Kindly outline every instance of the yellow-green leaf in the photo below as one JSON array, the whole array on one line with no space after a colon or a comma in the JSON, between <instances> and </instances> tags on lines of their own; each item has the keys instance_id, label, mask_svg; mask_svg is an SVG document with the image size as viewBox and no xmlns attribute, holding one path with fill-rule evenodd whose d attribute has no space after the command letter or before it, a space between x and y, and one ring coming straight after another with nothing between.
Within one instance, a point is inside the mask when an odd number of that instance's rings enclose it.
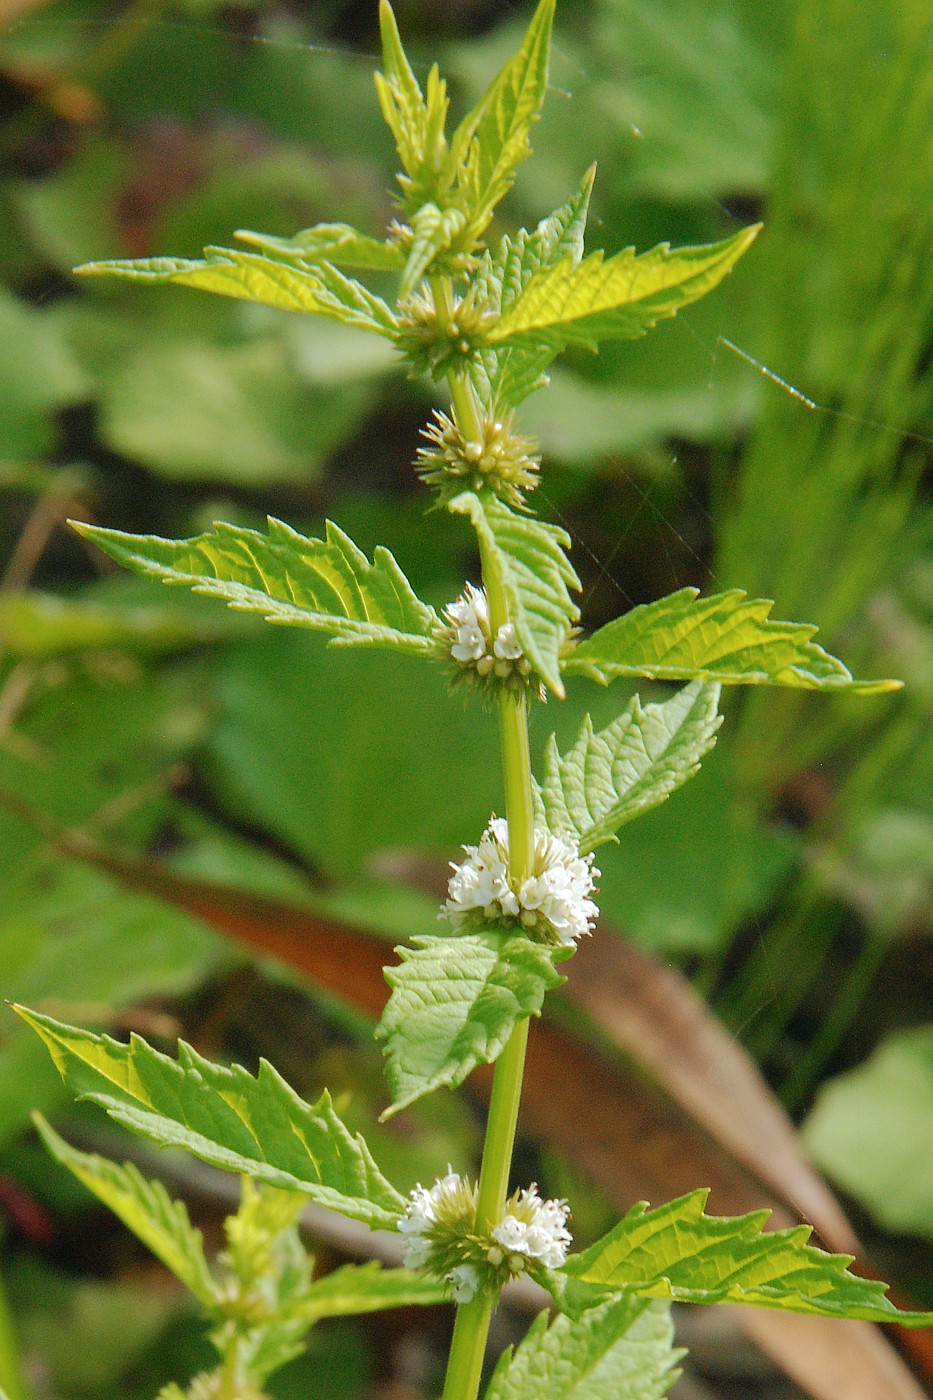
<instances>
[{"instance_id":1,"label":"yellow-green leaf","mask_svg":"<svg viewBox=\"0 0 933 1400\"><path fill-rule=\"evenodd\" d=\"M318 1203L377 1228L393 1228L406 1202L379 1170L362 1138L350 1132L337 1114L326 1091L313 1106L300 1098L268 1063L262 1060L256 1077L237 1065L226 1067L210 1063L182 1041L177 1062L151 1048L137 1035L127 1044L60 1023L22 1007L13 1008L43 1040L70 1091L99 1105L116 1121L161 1146L182 1147L210 1164L286 1190L300 1191Z\"/></svg>"},{"instance_id":2,"label":"yellow-green leaf","mask_svg":"<svg viewBox=\"0 0 933 1400\"><path fill-rule=\"evenodd\" d=\"M135 572L220 598L237 610L257 612L273 623L301 626L333 634L334 645L376 645L417 654L435 655L441 650L432 632L439 622L434 609L419 600L388 549L376 548L373 564L335 524L327 522L324 540L303 537L281 522L270 517L267 534L218 522L213 531L188 540L172 541L153 536L138 536L73 522L73 527L120 563Z\"/></svg>"},{"instance_id":3,"label":"yellow-green leaf","mask_svg":"<svg viewBox=\"0 0 933 1400\"><path fill-rule=\"evenodd\" d=\"M659 320L674 315L680 308L702 297L720 282L757 236L760 226L753 226L720 243L672 250L664 243L639 256L630 247L608 259L598 251L575 265L570 257L533 275L520 296L486 332L485 341L494 345L524 341L547 344L555 351L573 344L592 346L604 339L626 339L641 336Z\"/></svg>"},{"instance_id":4,"label":"yellow-green leaf","mask_svg":"<svg viewBox=\"0 0 933 1400\"><path fill-rule=\"evenodd\" d=\"M281 1317L302 1317L310 1324L327 1317L356 1315L393 1308L436 1305L449 1301L450 1287L446 1282L438 1282L405 1268L387 1269L374 1262L361 1265L351 1264L336 1269L315 1281L304 1296L292 1306L280 1307Z\"/></svg>"},{"instance_id":5,"label":"yellow-green leaf","mask_svg":"<svg viewBox=\"0 0 933 1400\"><path fill-rule=\"evenodd\" d=\"M516 168L531 152L529 133L539 115L546 90L551 33L555 0L540 0L519 51L505 64L477 106L464 118L451 140L450 164L457 169L457 200L466 211L471 240L478 239L490 221L494 208L512 185Z\"/></svg>"},{"instance_id":6,"label":"yellow-green leaf","mask_svg":"<svg viewBox=\"0 0 933 1400\"><path fill-rule=\"evenodd\" d=\"M847 690L867 694L898 689L901 683L893 680L855 681L844 664L812 640L817 628L811 625L770 620L771 600L749 599L740 588L701 598L695 588L684 588L655 602L638 606L582 641L563 664L566 674L583 674L606 685L618 677L641 676L659 680L701 679L726 684L768 684L824 690Z\"/></svg>"},{"instance_id":7,"label":"yellow-green leaf","mask_svg":"<svg viewBox=\"0 0 933 1400\"><path fill-rule=\"evenodd\" d=\"M770 1213L765 1209L735 1218L710 1217L703 1212L708 1192L701 1189L651 1211L644 1202L632 1208L617 1226L583 1253L568 1258L563 1274L551 1274L550 1282L570 1312L583 1310L609 1291L695 1303L739 1303L820 1316L841 1317L919 1326L933 1324L933 1313L899 1311L886 1297L886 1284L850 1274L851 1256L827 1253L808 1244L811 1228L805 1225L769 1232L762 1230Z\"/></svg>"},{"instance_id":8,"label":"yellow-green leaf","mask_svg":"<svg viewBox=\"0 0 933 1400\"><path fill-rule=\"evenodd\" d=\"M131 1163L120 1165L99 1156L78 1151L60 1137L37 1112L33 1121L49 1152L118 1217L194 1295L204 1305L210 1307L216 1302L216 1291L203 1253L201 1233L191 1225L184 1202L171 1200L160 1181L147 1181Z\"/></svg>"},{"instance_id":9,"label":"yellow-green leaf","mask_svg":"<svg viewBox=\"0 0 933 1400\"><path fill-rule=\"evenodd\" d=\"M592 165L568 201L539 223L533 233L521 228L515 236L504 235L495 251L486 253L477 270L476 282L480 302L501 313L514 303L536 273L569 257L574 266L582 260L586 219L596 170ZM547 346L505 345L494 349L485 349L471 372L483 402L498 412L514 407L546 381L543 373L554 354Z\"/></svg>"},{"instance_id":10,"label":"yellow-green leaf","mask_svg":"<svg viewBox=\"0 0 933 1400\"><path fill-rule=\"evenodd\" d=\"M85 264L75 270L81 275L105 275L150 283L173 283L291 311L315 314L392 338L396 328L395 318L385 302L326 261L299 267L243 250L208 247L202 260L161 257L133 260L111 260Z\"/></svg>"},{"instance_id":11,"label":"yellow-green leaf","mask_svg":"<svg viewBox=\"0 0 933 1400\"><path fill-rule=\"evenodd\" d=\"M316 264L325 261L335 265L388 271L401 269L405 260L400 248L394 243L378 240L360 233L349 225L341 223L320 223L289 238L279 237L249 230L237 230L234 237L276 257L293 259L306 264Z\"/></svg>"}]
</instances>

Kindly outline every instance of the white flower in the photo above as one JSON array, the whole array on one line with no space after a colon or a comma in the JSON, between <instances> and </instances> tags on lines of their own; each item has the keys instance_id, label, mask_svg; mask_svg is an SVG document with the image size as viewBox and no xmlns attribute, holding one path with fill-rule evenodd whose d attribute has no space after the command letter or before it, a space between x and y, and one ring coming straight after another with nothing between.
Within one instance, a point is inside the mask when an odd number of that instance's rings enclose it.
<instances>
[{"instance_id":1,"label":"white flower","mask_svg":"<svg viewBox=\"0 0 933 1400\"><path fill-rule=\"evenodd\" d=\"M404 1262L408 1268L421 1269L451 1285L454 1302L467 1303L482 1289L498 1291L508 1279L538 1265L554 1269L563 1266L572 1237L566 1227L568 1210L565 1200L542 1200L535 1185L515 1192L506 1203L502 1220L488 1233L477 1228L477 1188L449 1168L446 1176L435 1181L430 1189L417 1185L397 1226L406 1241Z\"/></svg>"},{"instance_id":2,"label":"white flower","mask_svg":"<svg viewBox=\"0 0 933 1400\"><path fill-rule=\"evenodd\" d=\"M488 604L485 592L468 583L464 594L446 608L445 613L451 632L456 635L451 645L451 653L454 659L464 664L478 661L486 654L489 635L489 621Z\"/></svg>"},{"instance_id":3,"label":"white flower","mask_svg":"<svg viewBox=\"0 0 933 1400\"><path fill-rule=\"evenodd\" d=\"M412 1192L404 1215L399 1219L397 1228L407 1242L403 1263L412 1270L424 1268L453 1284L455 1301L469 1301L478 1288L480 1279L474 1268L463 1257L463 1237L475 1227L476 1188L448 1167L448 1173L430 1188L417 1185Z\"/></svg>"},{"instance_id":4,"label":"white flower","mask_svg":"<svg viewBox=\"0 0 933 1400\"><path fill-rule=\"evenodd\" d=\"M510 924L517 922L549 944L571 945L580 937L591 932L599 909L591 898L599 872L593 865L592 853L583 858L566 838L536 831L533 872L515 889L509 877L508 825L504 819L493 817L477 846L465 846L466 861L453 865L448 887L448 897L441 914L457 927L482 921Z\"/></svg>"},{"instance_id":5,"label":"white flower","mask_svg":"<svg viewBox=\"0 0 933 1400\"><path fill-rule=\"evenodd\" d=\"M478 1291L481 1281L479 1270L472 1264L463 1264L456 1266L449 1270L445 1277L453 1285L452 1294L453 1300L459 1304L470 1302Z\"/></svg>"},{"instance_id":6,"label":"white flower","mask_svg":"<svg viewBox=\"0 0 933 1400\"><path fill-rule=\"evenodd\" d=\"M511 661L518 660L522 657L522 649L518 639L514 625L510 622L500 625L493 646L494 653L497 658Z\"/></svg>"},{"instance_id":7,"label":"white flower","mask_svg":"<svg viewBox=\"0 0 933 1400\"><path fill-rule=\"evenodd\" d=\"M514 624L510 622L502 623L493 636L486 591L468 583L463 594L444 609L445 623L436 634L449 648L451 657L462 668L466 668L482 681L490 684L502 682L512 686L525 686L533 669L524 655Z\"/></svg>"},{"instance_id":8,"label":"white flower","mask_svg":"<svg viewBox=\"0 0 933 1400\"><path fill-rule=\"evenodd\" d=\"M524 1260L533 1260L549 1268L561 1268L566 1261L567 1251L573 1239L566 1227L568 1208L566 1201L540 1198L535 1184L528 1189L517 1192L509 1201L510 1210L493 1230L492 1235L507 1261L511 1273L520 1273L525 1266Z\"/></svg>"},{"instance_id":9,"label":"white flower","mask_svg":"<svg viewBox=\"0 0 933 1400\"><path fill-rule=\"evenodd\" d=\"M413 1190L404 1215L398 1222L398 1228L407 1241L404 1263L408 1268L420 1268L426 1263L431 1253L431 1244L428 1236L440 1217L446 1216L455 1204L463 1184L459 1175L449 1167L446 1177L437 1179L432 1187L427 1189L419 1184Z\"/></svg>"}]
</instances>

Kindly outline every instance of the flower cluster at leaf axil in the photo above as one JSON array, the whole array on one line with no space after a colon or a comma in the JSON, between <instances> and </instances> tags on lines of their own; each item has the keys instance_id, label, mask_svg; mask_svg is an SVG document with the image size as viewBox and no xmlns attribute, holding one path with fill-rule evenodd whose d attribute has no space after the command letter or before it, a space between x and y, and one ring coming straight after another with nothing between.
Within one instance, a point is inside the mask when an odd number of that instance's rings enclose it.
<instances>
[{"instance_id":1,"label":"flower cluster at leaf axil","mask_svg":"<svg viewBox=\"0 0 933 1400\"><path fill-rule=\"evenodd\" d=\"M459 928L501 924L507 927L519 926L541 942L561 946L571 946L582 936L592 932L599 909L590 896L595 890L594 879L601 873L594 866L592 853L581 858L575 846L561 836L535 830L533 872L516 885L509 875L509 833L507 820L493 817L477 846L465 846L466 860L452 867L447 900L441 914Z\"/></svg>"},{"instance_id":2,"label":"flower cluster at leaf axil","mask_svg":"<svg viewBox=\"0 0 933 1400\"><path fill-rule=\"evenodd\" d=\"M524 504L524 492L535 488L540 464L531 439L513 431L510 415L501 418L486 416L478 423L475 438L468 438L458 423L441 411L435 409L433 421L421 432L431 445L419 449L415 467L423 482L438 488L442 501L447 501L467 488L478 492L487 487L513 508L521 509Z\"/></svg>"},{"instance_id":3,"label":"flower cluster at leaf axil","mask_svg":"<svg viewBox=\"0 0 933 1400\"><path fill-rule=\"evenodd\" d=\"M482 1287L498 1291L509 1279L538 1266L551 1269L563 1267L572 1238L566 1226L568 1209L566 1201L541 1199L535 1185L515 1192L506 1203L501 1221L484 1232L477 1226L477 1187L451 1170L429 1189L417 1185L398 1227L406 1240L405 1265L424 1270L451 1285L455 1302L469 1302Z\"/></svg>"},{"instance_id":4,"label":"flower cluster at leaf axil","mask_svg":"<svg viewBox=\"0 0 933 1400\"><path fill-rule=\"evenodd\" d=\"M442 643L449 648L450 657L455 663L454 680L473 680L485 688L494 689L497 685L521 690L536 683L531 664L524 654L513 623L502 623L493 635L486 591L467 582L464 593L444 609L445 623L437 634Z\"/></svg>"}]
</instances>

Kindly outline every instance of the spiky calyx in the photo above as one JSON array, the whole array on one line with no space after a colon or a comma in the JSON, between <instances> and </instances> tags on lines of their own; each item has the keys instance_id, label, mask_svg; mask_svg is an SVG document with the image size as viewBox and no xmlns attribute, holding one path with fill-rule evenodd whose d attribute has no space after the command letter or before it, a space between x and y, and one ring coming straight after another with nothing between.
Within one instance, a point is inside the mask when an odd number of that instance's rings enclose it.
<instances>
[{"instance_id":1,"label":"spiky calyx","mask_svg":"<svg viewBox=\"0 0 933 1400\"><path fill-rule=\"evenodd\" d=\"M441 380L449 371L462 376L475 360L484 342L484 330L492 314L477 306L468 292L465 298L455 301L451 311L440 316L433 299L416 293L399 308L397 343L414 374L428 373L434 380Z\"/></svg>"},{"instance_id":2,"label":"spiky calyx","mask_svg":"<svg viewBox=\"0 0 933 1400\"><path fill-rule=\"evenodd\" d=\"M437 488L442 502L446 502L467 488L477 492L486 487L513 509L524 508L524 492L534 490L541 459L535 454L533 440L512 431L511 417L495 418L486 415L480 422L478 436L468 439L458 424L442 411L435 410L432 420L421 432L431 445L419 449L414 467L423 482Z\"/></svg>"}]
</instances>

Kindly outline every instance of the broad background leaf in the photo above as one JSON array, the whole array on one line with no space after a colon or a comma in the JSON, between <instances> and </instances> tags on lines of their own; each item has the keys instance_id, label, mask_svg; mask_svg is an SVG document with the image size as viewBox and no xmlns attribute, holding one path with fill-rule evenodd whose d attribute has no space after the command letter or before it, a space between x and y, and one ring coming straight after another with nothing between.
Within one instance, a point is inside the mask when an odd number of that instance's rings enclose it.
<instances>
[{"instance_id":1,"label":"broad background leaf","mask_svg":"<svg viewBox=\"0 0 933 1400\"><path fill-rule=\"evenodd\" d=\"M55 438L54 414L65 406L78 402L86 394L88 387L79 365L51 316L39 313L5 291L0 292L0 435L5 456L26 460L51 448Z\"/></svg>"},{"instance_id":2,"label":"broad background leaf","mask_svg":"<svg viewBox=\"0 0 933 1400\"><path fill-rule=\"evenodd\" d=\"M386 968L386 979L392 991L377 1032L387 1057L386 1073L394 1099L386 1117L440 1086L457 1087L477 1064L492 1062L498 1057L517 1023L532 1014L540 1014L546 992L564 980L553 968L553 951L521 934L503 939L495 934L417 939L415 948L397 947L400 965Z\"/></svg>"},{"instance_id":3,"label":"broad background leaf","mask_svg":"<svg viewBox=\"0 0 933 1400\"><path fill-rule=\"evenodd\" d=\"M366 648L324 650L324 639L292 629L268 628L256 639L229 654L218 688L219 720L210 738L208 755L213 786L226 810L259 823L332 878L358 878L368 858L380 850L415 845L445 858L462 843L476 840L502 796L494 719L480 707L451 704L443 668L413 665L406 657ZM394 928L394 940L437 930L435 905L421 928Z\"/></svg>"},{"instance_id":4,"label":"broad background leaf","mask_svg":"<svg viewBox=\"0 0 933 1400\"><path fill-rule=\"evenodd\" d=\"M364 415L372 400L372 389L361 382L303 384L299 350L282 335L263 335L244 344L214 345L164 333L155 340L142 336L124 351L117 335L106 349L107 364L102 367L101 430L110 447L130 459L144 462L159 474L177 481L239 482L245 487L288 480L300 485L319 476L326 459Z\"/></svg>"},{"instance_id":5,"label":"broad background leaf","mask_svg":"<svg viewBox=\"0 0 933 1400\"><path fill-rule=\"evenodd\" d=\"M79 1018L88 1006L122 1008L148 996L182 996L230 963L230 950L198 920L147 896L131 893L76 860L62 858L13 811L0 809L0 880L4 889L0 922L0 969L5 997L59 1008L62 1014ZM39 694L15 727L22 747L0 749L0 794L32 803L67 828L79 828L130 790L140 798L108 831L113 840L145 844L165 822L169 803L159 787L160 779L202 742L205 724L205 687L199 666L178 657L168 673L126 678L84 669ZM33 1107L50 1113L68 1096L40 1043L10 1016L0 1055L0 1146L21 1131Z\"/></svg>"},{"instance_id":6,"label":"broad background leaf","mask_svg":"<svg viewBox=\"0 0 933 1400\"><path fill-rule=\"evenodd\" d=\"M900 1032L887 1039L864 1064L825 1083L803 1127L804 1140L817 1165L842 1189L868 1207L874 1218L887 1228L933 1239L933 1026L927 1025Z\"/></svg>"},{"instance_id":7,"label":"broad background leaf","mask_svg":"<svg viewBox=\"0 0 933 1400\"><path fill-rule=\"evenodd\" d=\"M660 803L697 772L702 756L713 746L721 718L718 714L719 686L694 682L665 703L643 705L636 695L617 720L596 734L588 715L577 742L561 756L553 734L546 749L543 778L537 793L547 825L554 832L568 832L584 853L609 840L623 824Z\"/></svg>"},{"instance_id":8,"label":"broad background leaf","mask_svg":"<svg viewBox=\"0 0 933 1400\"><path fill-rule=\"evenodd\" d=\"M118 1122L162 1145L183 1147L214 1165L253 1177L270 1185L306 1193L311 1199L370 1225L392 1228L405 1201L381 1174L361 1138L349 1134L326 1093L313 1106L303 1102L268 1063L262 1061L257 1078L238 1066L214 1065L180 1042L178 1062L158 1053L136 1036L127 1046L20 1008L18 1012L45 1042L70 1091L98 1103Z\"/></svg>"}]
</instances>

